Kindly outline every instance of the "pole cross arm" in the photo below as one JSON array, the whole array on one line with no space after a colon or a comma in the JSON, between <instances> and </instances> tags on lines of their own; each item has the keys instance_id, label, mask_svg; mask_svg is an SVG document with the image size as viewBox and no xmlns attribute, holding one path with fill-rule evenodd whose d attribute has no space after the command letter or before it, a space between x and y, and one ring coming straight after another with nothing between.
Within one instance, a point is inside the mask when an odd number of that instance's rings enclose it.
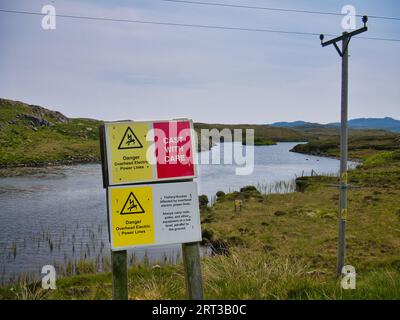
<instances>
[{"instance_id":1,"label":"pole cross arm","mask_svg":"<svg viewBox=\"0 0 400 320\"><path fill-rule=\"evenodd\" d=\"M350 33L345 33L341 36L335 38L325 42L321 42L322 47L325 47L329 45L335 44L340 41L344 40L346 38L350 38L354 36L362 33L368 31L368 27L366 25L365 27L355 30Z\"/></svg>"}]
</instances>

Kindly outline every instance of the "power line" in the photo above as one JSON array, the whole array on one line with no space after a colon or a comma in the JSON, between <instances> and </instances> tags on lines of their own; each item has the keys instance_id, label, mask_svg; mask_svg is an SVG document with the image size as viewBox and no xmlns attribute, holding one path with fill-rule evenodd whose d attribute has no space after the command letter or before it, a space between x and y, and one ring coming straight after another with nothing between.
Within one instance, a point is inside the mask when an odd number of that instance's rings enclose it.
<instances>
[{"instance_id":1,"label":"power line","mask_svg":"<svg viewBox=\"0 0 400 320\"><path fill-rule=\"evenodd\" d=\"M180 27L197 28L208 29L227 30L234 31L257 32L270 33L283 34L294 35L315 36L319 36L319 33L305 32L296 31L278 30L273 29L253 28L238 27L224 26L213 25L191 24L178 23L143 20L137 20L114 18L100 17L57 14L56 17L84 20L118 22L141 24L153 25L170 26ZM12 10L0 9L0 12L7 13L30 15L40 16L44 16L46 15L38 12ZM400 42L400 39L379 38L363 37L359 37L359 39L372 40L386 41L395 42ZM324 34L330 36L336 36L335 34Z\"/></svg>"},{"instance_id":2,"label":"power line","mask_svg":"<svg viewBox=\"0 0 400 320\"><path fill-rule=\"evenodd\" d=\"M307 35L318 36L318 33L292 31L278 30L255 28L232 27L228 26L204 25L200 24L190 24L176 23L166 22L152 21L136 20L126 19L110 18L102 17L80 16L74 15L56 14L57 17L77 19L92 20L102 21L121 22L142 24L161 25L197 28L215 29L228 30L241 31L258 32L277 33L286 34ZM24 11L8 10L0 9L0 12L20 14L35 15L44 16L44 14L36 12Z\"/></svg>"},{"instance_id":3,"label":"power line","mask_svg":"<svg viewBox=\"0 0 400 320\"><path fill-rule=\"evenodd\" d=\"M194 1L184 0L162 0L160 1L185 4L204 5L209 6L228 7L233 8L250 9L263 10L281 12L303 13L306 14L328 15L339 16L343 16L343 14L338 13L334 12L318 11L305 10L295 9L280 8L270 7L252 6L248 5L240 5L230 4L211 2ZM400 21L400 17L393 17L373 15L367 15L371 18L390 20L395 20ZM358 17L362 17L362 15L355 15Z\"/></svg>"},{"instance_id":4,"label":"power line","mask_svg":"<svg viewBox=\"0 0 400 320\"><path fill-rule=\"evenodd\" d=\"M386 38L370 37L358 37L357 39L371 40L380 41L399 42L400 42L400 39Z\"/></svg>"}]
</instances>

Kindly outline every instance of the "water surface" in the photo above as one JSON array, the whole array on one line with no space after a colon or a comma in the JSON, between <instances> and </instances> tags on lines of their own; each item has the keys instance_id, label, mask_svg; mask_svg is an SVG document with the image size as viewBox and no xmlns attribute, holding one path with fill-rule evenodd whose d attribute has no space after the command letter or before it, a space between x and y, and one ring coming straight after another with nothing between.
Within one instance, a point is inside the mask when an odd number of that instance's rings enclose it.
<instances>
[{"instance_id":1,"label":"water surface","mask_svg":"<svg viewBox=\"0 0 400 320\"><path fill-rule=\"evenodd\" d=\"M94 259L100 267L109 259L109 245L106 212L105 192L102 187L101 167L97 163L53 168L46 173L15 177L0 178L0 268L1 282L5 283L23 273L29 272L39 276L42 265L51 264L60 266L72 261ZM275 191L267 187L279 181L289 181L303 174L309 175L311 171L334 174L338 172L339 164L337 160L288 152L297 143L280 143L275 146L265 146L255 147L255 167L252 175L242 176L235 175L235 165L199 165L199 194L207 194L211 200L218 190L227 192L240 189L243 185L256 185L266 191ZM136 249L130 252L130 261L141 261L145 258L151 262L173 262L180 259L180 245L170 245Z\"/></svg>"}]
</instances>

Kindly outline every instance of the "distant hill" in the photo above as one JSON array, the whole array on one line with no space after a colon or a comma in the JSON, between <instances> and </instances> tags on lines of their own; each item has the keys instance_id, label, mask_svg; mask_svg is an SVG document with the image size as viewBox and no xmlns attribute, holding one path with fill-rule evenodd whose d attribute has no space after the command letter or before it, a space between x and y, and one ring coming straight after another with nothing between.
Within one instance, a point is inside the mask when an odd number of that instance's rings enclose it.
<instances>
[{"instance_id":1,"label":"distant hill","mask_svg":"<svg viewBox=\"0 0 400 320\"><path fill-rule=\"evenodd\" d=\"M400 120L397 120L390 117L386 117L384 118L361 118L349 120L349 126L350 128L359 129L381 129L389 131L398 132L400 132ZM340 126L340 123L331 123L327 125L334 126Z\"/></svg>"},{"instance_id":2,"label":"distant hill","mask_svg":"<svg viewBox=\"0 0 400 320\"><path fill-rule=\"evenodd\" d=\"M378 129L390 131L395 132L400 132L400 121L389 117L383 118L360 118L349 120L349 128L356 129ZM276 122L271 125L275 127L294 128L308 128L325 127L330 128L335 127L339 127L341 123L336 122L325 124L314 123L302 121L296 121L292 122Z\"/></svg>"},{"instance_id":3,"label":"distant hill","mask_svg":"<svg viewBox=\"0 0 400 320\"><path fill-rule=\"evenodd\" d=\"M271 126L276 127L290 128L303 127L321 127L325 126L323 124L307 122L303 121L296 121L292 122L277 122L272 124Z\"/></svg>"}]
</instances>

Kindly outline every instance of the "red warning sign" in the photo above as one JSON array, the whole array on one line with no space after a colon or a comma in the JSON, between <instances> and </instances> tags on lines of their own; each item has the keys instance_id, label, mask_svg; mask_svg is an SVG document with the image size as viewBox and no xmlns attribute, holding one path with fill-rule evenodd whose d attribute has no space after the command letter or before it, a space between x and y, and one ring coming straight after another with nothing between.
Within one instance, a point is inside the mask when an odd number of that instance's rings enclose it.
<instances>
[{"instance_id":1,"label":"red warning sign","mask_svg":"<svg viewBox=\"0 0 400 320\"><path fill-rule=\"evenodd\" d=\"M104 139L105 143L104 149L107 163L105 168L108 172L108 178L106 182L109 185L117 185L143 183L159 181L167 181L192 179L197 177L197 166L195 162L196 156L197 135L193 128L193 122L189 119L177 119L179 120L162 121L133 121L111 122L105 123L104 131L105 135Z\"/></svg>"},{"instance_id":2,"label":"red warning sign","mask_svg":"<svg viewBox=\"0 0 400 320\"><path fill-rule=\"evenodd\" d=\"M156 152L157 166L157 175L158 179L177 177L185 177L194 175L194 168L193 143L191 135L191 128L190 121L166 121L164 122L155 122L153 123Z\"/></svg>"}]
</instances>

